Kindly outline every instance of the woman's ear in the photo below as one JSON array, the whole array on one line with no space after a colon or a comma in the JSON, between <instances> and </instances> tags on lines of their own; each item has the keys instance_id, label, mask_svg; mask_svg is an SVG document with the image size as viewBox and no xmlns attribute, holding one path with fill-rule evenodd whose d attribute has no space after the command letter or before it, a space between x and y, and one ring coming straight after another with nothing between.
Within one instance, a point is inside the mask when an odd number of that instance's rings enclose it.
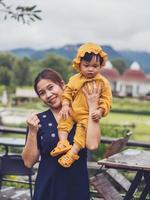
<instances>
[{"instance_id":1,"label":"woman's ear","mask_svg":"<svg viewBox=\"0 0 150 200\"><path fill-rule=\"evenodd\" d=\"M65 83L62 79L61 84L63 90L65 87Z\"/></svg>"}]
</instances>

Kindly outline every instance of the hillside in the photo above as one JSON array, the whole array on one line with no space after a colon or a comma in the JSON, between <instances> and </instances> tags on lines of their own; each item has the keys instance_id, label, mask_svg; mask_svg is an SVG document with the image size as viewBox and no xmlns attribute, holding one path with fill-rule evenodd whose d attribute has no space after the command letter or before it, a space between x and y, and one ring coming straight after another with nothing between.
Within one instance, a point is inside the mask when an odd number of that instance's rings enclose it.
<instances>
[{"instance_id":1,"label":"hillside","mask_svg":"<svg viewBox=\"0 0 150 200\"><path fill-rule=\"evenodd\" d=\"M23 48L13 49L9 51L20 57L28 57L36 59L41 59L47 55L50 54L56 54L67 58L71 60L75 57L76 52L77 48L82 44L79 44L75 45L66 45L59 48L52 48L41 50L37 50L29 48ZM146 73L150 73L150 53L146 52L140 52L132 51L128 50L118 51L112 47L108 45L103 45L102 48L103 48L105 52L107 52L109 56L109 60L117 59L120 58L124 60L129 64L130 64L134 61L138 61L142 68Z\"/></svg>"}]
</instances>

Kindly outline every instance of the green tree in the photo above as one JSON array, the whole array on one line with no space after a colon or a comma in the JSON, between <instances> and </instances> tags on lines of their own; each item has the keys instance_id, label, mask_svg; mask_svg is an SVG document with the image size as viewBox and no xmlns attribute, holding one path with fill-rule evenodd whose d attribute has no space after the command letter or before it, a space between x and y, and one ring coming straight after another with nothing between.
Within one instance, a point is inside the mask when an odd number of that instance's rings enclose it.
<instances>
[{"instance_id":1,"label":"green tree","mask_svg":"<svg viewBox=\"0 0 150 200\"><path fill-rule=\"evenodd\" d=\"M22 58L24 59L17 60L13 66L12 75L12 85L17 86L26 86L31 85L32 80L31 79L30 64L30 59L26 58Z\"/></svg>"},{"instance_id":2,"label":"green tree","mask_svg":"<svg viewBox=\"0 0 150 200\"><path fill-rule=\"evenodd\" d=\"M4 66L10 70L12 70L12 67L14 63L17 58L13 55L9 53L1 53L0 56L0 67L3 66L4 68Z\"/></svg>"},{"instance_id":3,"label":"green tree","mask_svg":"<svg viewBox=\"0 0 150 200\"><path fill-rule=\"evenodd\" d=\"M1 66L0 69L0 84L7 86L11 85L10 84L11 78L11 73L9 69L4 66Z\"/></svg>"},{"instance_id":4,"label":"green tree","mask_svg":"<svg viewBox=\"0 0 150 200\"><path fill-rule=\"evenodd\" d=\"M128 67L127 64L123 59L118 58L118 59L111 60L112 65L120 72L121 75Z\"/></svg>"},{"instance_id":5,"label":"green tree","mask_svg":"<svg viewBox=\"0 0 150 200\"><path fill-rule=\"evenodd\" d=\"M69 78L73 72L72 73L71 63L68 59L66 59L63 57L55 55L48 55L47 57L42 60L41 61L40 63L41 69L44 68L51 68L55 70L59 73L60 73L63 78L65 82L67 82Z\"/></svg>"}]
</instances>

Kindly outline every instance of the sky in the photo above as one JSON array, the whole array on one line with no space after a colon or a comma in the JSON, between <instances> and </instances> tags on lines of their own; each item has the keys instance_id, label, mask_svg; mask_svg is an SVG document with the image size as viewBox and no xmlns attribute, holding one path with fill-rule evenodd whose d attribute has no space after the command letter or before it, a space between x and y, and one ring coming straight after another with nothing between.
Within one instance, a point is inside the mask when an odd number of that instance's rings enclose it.
<instances>
[{"instance_id":1,"label":"sky","mask_svg":"<svg viewBox=\"0 0 150 200\"><path fill-rule=\"evenodd\" d=\"M22 48L27 47L35 49L46 49L54 47L60 47L67 44L74 44L88 42L94 42L100 45L110 45L117 50L130 50L150 52L150 0L4 0L8 5L12 5L12 8L18 5L37 5L37 8L42 10L41 16L43 21L37 21L29 25L25 25L21 22L18 22L12 19L3 20L3 13L0 11L0 50L8 50L16 48Z\"/></svg>"}]
</instances>

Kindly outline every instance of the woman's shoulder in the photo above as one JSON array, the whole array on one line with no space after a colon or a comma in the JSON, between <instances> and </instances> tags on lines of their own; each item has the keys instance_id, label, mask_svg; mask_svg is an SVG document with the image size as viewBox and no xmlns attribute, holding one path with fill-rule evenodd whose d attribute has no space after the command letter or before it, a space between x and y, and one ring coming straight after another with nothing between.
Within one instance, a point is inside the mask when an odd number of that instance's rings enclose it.
<instances>
[{"instance_id":1,"label":"woman's shoulder","mask_svg":"<svg viewBox=\"0 0 150 200\"><path fill-rule=\"evenodd\" d=\"M46 119L46 118L51 116L52 114L51 110L49 108L48 110L38 113L37 116L41 119Z\"/></svg>"}]
</instances>

